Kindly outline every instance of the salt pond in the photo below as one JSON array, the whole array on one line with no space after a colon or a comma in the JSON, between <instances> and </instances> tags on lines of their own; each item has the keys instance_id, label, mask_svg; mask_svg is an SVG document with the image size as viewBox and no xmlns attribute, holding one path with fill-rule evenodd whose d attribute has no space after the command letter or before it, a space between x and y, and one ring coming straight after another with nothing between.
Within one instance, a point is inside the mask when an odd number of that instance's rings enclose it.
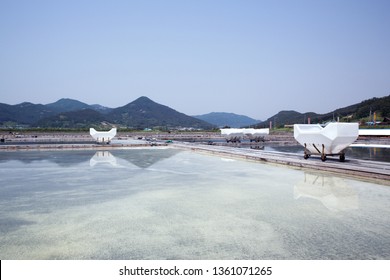
<instances>
[{"instance_id":1,"label":"salt pond","mask_svg":"<svg viewBox=\"0 0 390 280\"><path fill-rule=\"evenodd\" d=\"M0 153L0 259L390 259L390 187L322 173L217 157L169 148L149 148L145 149L127 149L104 151L83 150L69 151L17 151Z\"/></svg>"}]
</instances>

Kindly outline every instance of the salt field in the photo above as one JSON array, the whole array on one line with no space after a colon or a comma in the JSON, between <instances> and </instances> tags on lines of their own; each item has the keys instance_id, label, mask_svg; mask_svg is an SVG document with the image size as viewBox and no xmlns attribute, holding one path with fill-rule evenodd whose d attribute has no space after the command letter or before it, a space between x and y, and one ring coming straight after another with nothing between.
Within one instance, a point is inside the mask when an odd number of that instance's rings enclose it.
<instances>
[{"instance_id":1,"label":"salt field","mask_svg":"<svg viewBox=\"0 0 390 280\"><path fill-rule=\"evenodd\" d=\"M48 151L0 151L0 259L390 259L390 186L318 172L203 154L168 147L164 148L153 147L132 149Z\"/></svg>"}]
</instances>

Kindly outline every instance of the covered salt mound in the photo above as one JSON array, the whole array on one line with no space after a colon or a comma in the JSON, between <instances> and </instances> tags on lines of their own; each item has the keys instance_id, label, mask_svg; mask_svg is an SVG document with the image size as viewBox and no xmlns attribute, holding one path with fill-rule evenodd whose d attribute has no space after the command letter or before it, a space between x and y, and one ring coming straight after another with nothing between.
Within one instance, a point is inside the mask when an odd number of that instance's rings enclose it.
<instances>
[{"instance_id":1,"label":"covered salt mound","mask_svg":"<svg viewBox=\"0 0 390 280\"><path fill-rule=\"evenodd\" d=\"M117 132L117 128L113 128L109 131L97 131L93 128L90 128L90 135L99 143L108 143L115 137Z\"/></svg>"},{"instance_id":2,"label":"covered salt mound","mask_svg":"<svg viewBox=\"0 0 390 280\"><path fill-rule=\"evenodd\" d=\"M253 141L258 142L264 139L264 135L265 136L269 134L269 129L267 128L262 129L246 128L242 129L234 128L229 128L225 129L221 129L221 135L225 136L227 142L231 141L232 142L240 142L242 138L247 137L249 138L251 142Z\"/></svg>"}]
</instances>

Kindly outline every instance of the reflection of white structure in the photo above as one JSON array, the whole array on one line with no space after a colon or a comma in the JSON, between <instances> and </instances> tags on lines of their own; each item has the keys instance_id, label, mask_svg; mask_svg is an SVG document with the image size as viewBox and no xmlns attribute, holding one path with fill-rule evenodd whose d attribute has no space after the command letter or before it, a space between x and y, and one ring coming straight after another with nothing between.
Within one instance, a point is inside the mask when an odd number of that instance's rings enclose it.
<instances>
[{"instance_id":1,"label":"reflection of white structure","mask_svg":"<svg viewBox=\"0 0 390 280\"><path fill-rule=\"evenodd\" d=\"M346 183L343 179L334 177L326 176L318 174L313 174L305 173L305 177L303 181L294 186L294 199L298 199L302 197L311 198L319 201L327 208L332 211L345 211L358 209L358 194L349 186Z\"/></svg>"},{"instance_id":2,"label":"reflection of white structure","mask_svg":"<svg viewBox=\"0 0 390 280\"><path fill-rule=\"evenodd\" d=\"M251 128L243 129L231 128L227 128L229 129L221 129L221 135L224 135L228 143L229 142L240 142L243 137L246 136L250 139L251 143L253 141L258 142L264 139L265 135L269 135L269 130L268 128L262 129L255 129Z\"/></svg>"},{"instance_id":3,"label":"reflection of white structure","mask_svg":"<svg viewBox=\"0 0 390 280\"><path fill-rule=\"evenodd\" d=\"M90 135L99 143L108 143L110 142L112 138L114 138L117 132L117 128L113 128L109 131L97 131L93 128L90 128Z\"/></svg>"},{"instance_id":4,"label":"reflection of white structure","mask_svg":"<svg viewBox=\"0 0 390 280\"><path fill-rule=\"evenodd\" d=\"M97 164L103 163L107 163L113 165L113 166L117 166L117 161L116 157L112 155L109 151L97 151L94 156L90 159L90 166L93 167Z\"/></svg>"},{"instance_id":5,"label":"reflection of white structure","mask_svg":"<svg viewBox=\"0 0 390 280\"><path fill-rule=\"evenodd\" d=\"M358 138L359 132L359 128L358 123L330 123L324 127L318 124L311 125L309 124L294 124L294 137L299 143L305 147L305 158L308 158L312 154L320 154L322 159L325 160L327 155L340 155L340 160L344 161L345 157L344 150Z\"/></svg>"}]
</instances>

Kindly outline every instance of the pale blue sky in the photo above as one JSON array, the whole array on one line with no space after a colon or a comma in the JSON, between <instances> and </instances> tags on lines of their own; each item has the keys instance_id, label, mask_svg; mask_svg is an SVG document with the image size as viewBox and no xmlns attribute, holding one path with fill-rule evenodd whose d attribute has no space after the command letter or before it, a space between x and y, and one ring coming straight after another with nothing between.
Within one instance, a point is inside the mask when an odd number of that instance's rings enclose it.
<instances>
[{"instance_id":1,"label":"pale blue sky","mask_svg":"<svg viewBox=\"0 0 390 280\"><path fill-rule=\"evenodd\" d=\"M147 96L155 101L189 115L202 114L214 111L232 112L260 119L266 119L281 110L291 109L303 112L312 111L323 113L373 97L390 95L390 1L368 0L344 1L340 0L306 1L250 0L224 1L220 0L160 1L141 0L137 1L38 1L0 0L0 103L16 104L25 101L44 104L53 102L63 97L73 98L88 103L116 107L124 105L141 96Z\"/></svg>"}]
</instances>

